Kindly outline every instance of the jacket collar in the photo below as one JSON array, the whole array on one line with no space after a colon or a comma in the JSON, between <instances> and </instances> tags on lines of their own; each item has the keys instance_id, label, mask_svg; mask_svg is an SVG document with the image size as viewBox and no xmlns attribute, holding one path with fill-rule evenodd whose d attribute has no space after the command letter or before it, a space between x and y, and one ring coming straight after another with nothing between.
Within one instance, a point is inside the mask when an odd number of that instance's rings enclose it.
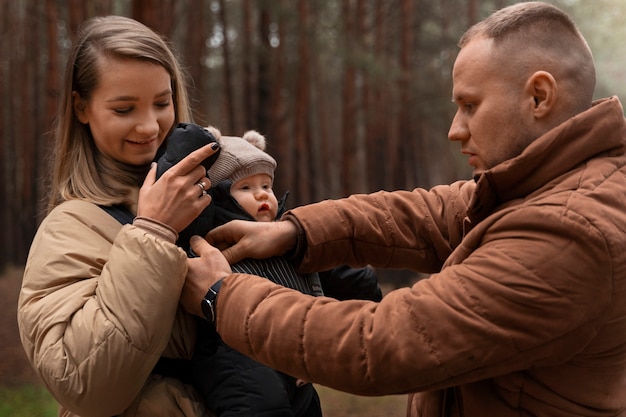
<instances>
[{"instance_id":1,"label":"jacket collar","mask_svg":"<svg viewBox=\"0 0 626 417\"><path fill-rule=\"evenodd\" d=\"M579 114L546 133L534 141L518 156L508 160L486 171L476 179L477 185L469 205L468 216L474 224L491 214L495 207L511 200L524 197L561 175L590 159L601 154L616 156L624 154L626 143L626 125L622 106L617 96L594 102L591 108Z\"/></svg>"}]
</instances>

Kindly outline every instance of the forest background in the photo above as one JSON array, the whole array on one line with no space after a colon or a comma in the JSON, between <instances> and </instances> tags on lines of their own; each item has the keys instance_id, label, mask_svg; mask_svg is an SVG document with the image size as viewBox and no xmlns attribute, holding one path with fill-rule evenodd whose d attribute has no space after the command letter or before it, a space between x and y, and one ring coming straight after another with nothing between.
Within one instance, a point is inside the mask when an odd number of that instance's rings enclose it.
<instances>
[{"instance_id":1,"label":"forest background","mask_svg":"<svg viewBox=\"0 0 626 417\"><path fill-rule=\"evenodd\" d=\"M152 27L170 41L188 72L196 123L216 125L226 134L238 135L255 128L268 137L268 150L278 161L275 189L279 195L289 190L289 207L357 193L430 186L470 177L471 171L457 144L447 141L447 131L456 107L451 102L451 69L458 50L456 42L465 29L494 10L516 2L507 0L0 0L0 257L0 403L0 416L51 416L56 414L53 399L39 385L19 343L15 313L21 275L31 241L43 216L49 181L48 160L65 62L81 21L96 15L116 14L132 17ZM599 75L595 98L613 95L626 98L626 3L622 0L547 0L572 14L594 52ZM362 399L325 389L321 391L328 417L358 415L365 417L403 414L404 398ZM404 272L379 271L384 291L407 284L416 277Z\"/></svg>"},{"instance_id":2,"label":"forest background","mask_svg":"<svg viewBox=\"0 0 626 417\"><path fill-rule=\"evenodd\" d=\"M421 188L470 177L470 170L457 145L447 141L447 131L455 109L451 101L451 69L458 50L456 43L463 31L493 10L516 2L501 0L51 0L0 0L0 133L0 271L6 265L23 265L34 233L44 214L44 201L49 183L48 157L52 144L52 132L66 59L81 22L95 15L117 14L132 17L152 27L170 41L188 72L196 123L216 125L224 134L241 135L248 129L257 129L268 137L268 150L278 161L275 187L278 194L290 191L288 207L368 191ZM626 88L625 47L626 7L621 0L550 0L573 15L594 51L598 67L597 97L623 93Z\"/></svg>"}]
</instances>

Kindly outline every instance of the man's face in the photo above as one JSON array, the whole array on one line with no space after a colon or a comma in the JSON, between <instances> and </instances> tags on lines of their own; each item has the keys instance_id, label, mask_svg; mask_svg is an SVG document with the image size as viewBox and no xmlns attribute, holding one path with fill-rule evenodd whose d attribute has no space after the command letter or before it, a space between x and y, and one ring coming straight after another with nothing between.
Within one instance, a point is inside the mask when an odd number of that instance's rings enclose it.
<instances>
[{"instance_id":1,"label":"man's face","mask_svg":"<svg viewBox=\"0 0 626 417\"><path fill-rule=\"evenodd\" d=\"M529 125L532 121L529 101L533 98L524 96L524 84L526 80L514 74L523 73L515 68L507 68L506 59L495 57L493 40L488 38L478 38L471 41L461 49L455 63L453 71L453 101L458 107L448 134L449 140L461 142L461 153L468 155L468 162L474 169L473 173L476 175L520 154L534 139Z\"/></svg>"}]
</instances>

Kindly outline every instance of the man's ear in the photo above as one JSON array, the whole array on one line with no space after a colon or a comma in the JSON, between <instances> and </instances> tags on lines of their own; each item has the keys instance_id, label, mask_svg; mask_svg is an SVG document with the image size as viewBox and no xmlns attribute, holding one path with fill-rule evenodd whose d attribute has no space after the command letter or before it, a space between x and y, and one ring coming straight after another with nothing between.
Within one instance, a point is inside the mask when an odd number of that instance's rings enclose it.
<instances>
[{"instance_id":1,"label":"man's ear","mask_svg":"<svg viewBox=\"0 0 626 417\"><path fill-rule=\"evenodd\" d=\"M557 84L555 78L549 72L543 71L536 71L528 80L526 86L526 90L531 101L532 111L535 118L542 118L548 115L553 110L556 103L557 89Z\"/></svg>"},{"instance_id":2,"label":"man's ear","mask_svg":"<svg viewBox=\"0 0 626 417\"><path fill-rule=\"evenodd\" d=\"M74 91L72 93L73 107L74 113L77 118L80 122L84 124L88 124L88 118L86 114L86 103L84 99L82 99L78 92Z\"/></svg>"}]
</instances>

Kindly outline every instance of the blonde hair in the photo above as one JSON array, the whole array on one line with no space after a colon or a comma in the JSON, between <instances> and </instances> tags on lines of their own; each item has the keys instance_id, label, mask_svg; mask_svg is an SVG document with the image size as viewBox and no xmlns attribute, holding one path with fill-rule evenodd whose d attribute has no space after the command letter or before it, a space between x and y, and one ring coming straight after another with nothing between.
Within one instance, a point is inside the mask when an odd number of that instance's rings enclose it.
<instances>
[{"instance_id":1,"label":"blonde hair","mask_svg":"<svg viewBox=\"0 0 626 417\"><path fill-rule=\"evenodd\" d=\"M78 39L68 59L59 111L56 122L55 143L52 158L53 173L48 204L48 212L65 200L80 199L103 205L120 204L133 205L135 201L131 191L148 171L149 167L133 167L107 158L97 150L88 126L81 124L74 113L72 92L76 92L84 99L89 99L98 84L102 57L134 59L150 62L162 66L171 76L175 117L174 126L179 122L192 122L184 74L175 56L165 40L149 28L133 19L120 16L95 17L85 22L80 29Z\"/></svg>"}]
</instances>

